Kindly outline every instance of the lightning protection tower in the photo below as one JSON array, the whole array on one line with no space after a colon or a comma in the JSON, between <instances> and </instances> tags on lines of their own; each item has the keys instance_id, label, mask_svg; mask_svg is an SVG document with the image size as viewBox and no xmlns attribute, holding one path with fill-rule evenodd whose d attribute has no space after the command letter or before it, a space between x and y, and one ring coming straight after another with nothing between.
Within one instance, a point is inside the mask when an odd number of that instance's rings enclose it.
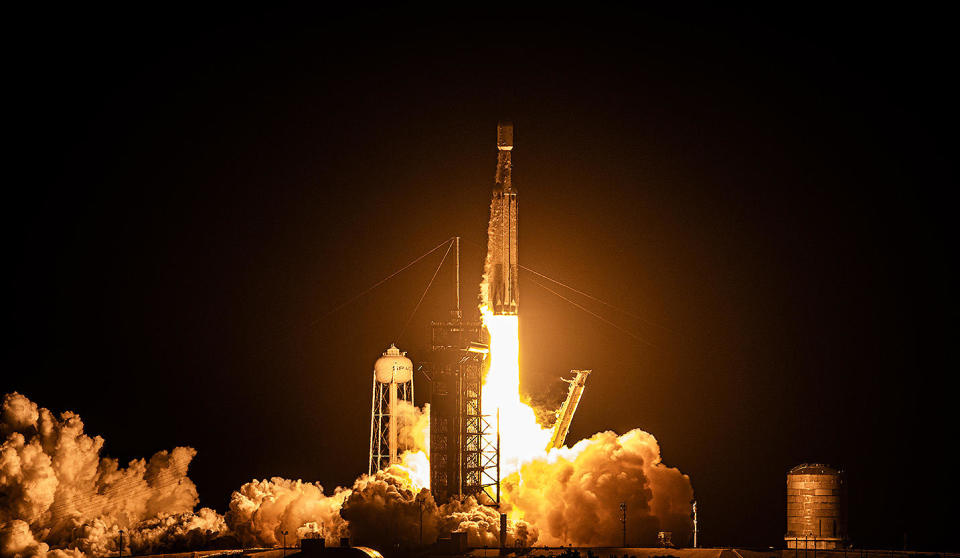
<instances>
[{"instance_id":1,"label":"lightning protection tower","mask_svg":"<svg viewBox=\"0 0 960 558\"><path fill-rule=\"evenodd\" d=\"M409 358L392 344L375 363L373 374L371 433L368 473L372 474L398 462L399 443L398 438L401 429L407 426L399 415L399 403L403 401L413 404L413 365Z\"/></svg>"}]
</instances>

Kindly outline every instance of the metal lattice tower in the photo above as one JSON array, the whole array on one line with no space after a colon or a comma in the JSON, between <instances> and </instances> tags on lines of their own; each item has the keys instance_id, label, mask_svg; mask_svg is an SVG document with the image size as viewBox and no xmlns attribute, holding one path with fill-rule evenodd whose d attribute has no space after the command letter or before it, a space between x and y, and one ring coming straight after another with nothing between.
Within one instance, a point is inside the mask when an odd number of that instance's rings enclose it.
<instances>
[{"instance_id":1,"label":"metal lattice tower","mask_svg":"<svg viewBox=\"0 0 960 558\"><path fill-rule=\"evenodd\" d=\"M431 490L439 504L453 498L472 495L479 501L492 505L499 505L499 440L494 444L487 436L491 429L489 418L482 414L482 378L488 350L484 342L484 331L479 321L463 321L459 303L459 238L457 238L456 310L451 311L451 320L431 323L432 352L431 361L423 364L424 372L431 381L430 444L430 462Z\"/></svg>"},{"instance_id":2,"label":"metal lattice tower","mask_svg":"<svg viewBox=\"0 0 960 558\"><path fill-rule=\"evenodd\" d=\"M498 507L500 500L499 469L499 421L495 420L493 428L496 428L496 445L491 439L490 434L492 429L489 416L482 413L482 362L473 361L464 363L461 368L463 403L463 460L462 464L463 494L474 496L480 503Z\"/></svg>"},{"instance_id":3,"label":"metal lattice tower","mask_svg":"<svg viewBox=\"0 0 960 558\"><path fill-rule=\"evenodd\" d=\"M398 462L400 450L399 435L401 429L407 426L399 415L398 407L403 401L413 405L413 370L412 361L393 344L375 363L373 377L371 428L368 473L372 474Z\"/></svg>"}]
</instances>

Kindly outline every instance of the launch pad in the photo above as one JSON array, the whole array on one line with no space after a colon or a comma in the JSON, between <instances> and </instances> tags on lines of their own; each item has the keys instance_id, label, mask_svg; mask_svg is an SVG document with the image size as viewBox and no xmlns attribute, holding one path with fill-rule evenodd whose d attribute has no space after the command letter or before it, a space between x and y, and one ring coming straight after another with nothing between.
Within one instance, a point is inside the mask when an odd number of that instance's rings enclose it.
<instances>
[{"instance_id":1,"label":"launch pad","mask_svg":"<svg viewBox=\"0 0 960 558\"><path fill-rule=\"evenodd\" d=\"M489 352L482 322L463 321L459 303L459 270L457 288L457 307L450 320L431 323L431 360L422 367L432 382L430 421L430 470L431 490L439 503L454 497L473 496L481 504L498 507L500 502L500 432L499 415L484 414L482 400L483 375ZM513 140L513 124L499 121L497 133L498 159L491 205L482 303L489 305L494 314L516 315L518 310L517 210L517 200L511 177ZM457 259L459 263L459 239L457 239Z\"/></svg>"}]
</instances>

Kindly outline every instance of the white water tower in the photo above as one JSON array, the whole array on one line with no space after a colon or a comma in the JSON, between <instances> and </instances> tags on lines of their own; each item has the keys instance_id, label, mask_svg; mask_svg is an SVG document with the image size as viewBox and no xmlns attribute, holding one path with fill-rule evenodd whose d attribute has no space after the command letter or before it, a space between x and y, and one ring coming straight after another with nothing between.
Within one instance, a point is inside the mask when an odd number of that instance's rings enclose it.
<instances>
[{"instance_id":1,"label":"white water tower","mask_svg":"<svg viewBox=\"0 0 960 558\"><path fill-rule=\"evenodd\" d=\"M370 451L368 473L372 474L393 464L398 462L398 430L403 427L402 420L397 414L398 402L403 400L413 405L413 363L394 344L375 362L373 374L372 411Z\"/></svg>"}]
</instances>

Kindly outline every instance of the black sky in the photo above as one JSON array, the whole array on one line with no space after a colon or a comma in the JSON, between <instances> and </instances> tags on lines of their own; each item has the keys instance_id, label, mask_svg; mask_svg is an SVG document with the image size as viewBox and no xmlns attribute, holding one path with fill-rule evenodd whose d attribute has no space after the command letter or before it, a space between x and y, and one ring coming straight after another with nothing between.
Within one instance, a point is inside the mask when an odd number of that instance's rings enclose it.
<instances>
[{"instance_id":1,"label":"black sky","mask_svg":"<svg viewBox=\"0 0 960 558\"><path fill-rule=\"evenodd\" d=\"M955 368L949 267L955 251L946 189L955 178L946 142L954 122L953 56L944 14L840 12L783 13L713 10L697 13L629 13L548 21L536 12L485 20L455 18L439 23L382 11L366 15L310 13L205 14L80 12L19 15L6 52L9 136L6 235L10 246L11 356L0 389L21 391L46 408L78 411L112 456L126 460L184 444L200 451L191 470L203 504L224 510L231 491L252 478L283 476L344 486L366 469L371 362L395 339L439 260L439 252L365 297L324 318L337 305L452 235L463 236L464 298L475 301L494 169L496 120L511 117L517 125L514 179L520 193L521 263L639 314L642 320L590 306L650 343L638 341L574 308L522 277L522 386L537 398L561 396L557 377L573 367L594 369L569 437L641 427L659 439L665 462L692 476L706 545L782 545L786 470L802 461L828 462L849 472L851 537L860 545L896 547L955 549L945 513L956 493L948 455L957 424L943 381ZM452 302L452 277L446 268L399 342L416 361L424 357L428 320L442 318Z\"/></svg>"}]
</instances>

